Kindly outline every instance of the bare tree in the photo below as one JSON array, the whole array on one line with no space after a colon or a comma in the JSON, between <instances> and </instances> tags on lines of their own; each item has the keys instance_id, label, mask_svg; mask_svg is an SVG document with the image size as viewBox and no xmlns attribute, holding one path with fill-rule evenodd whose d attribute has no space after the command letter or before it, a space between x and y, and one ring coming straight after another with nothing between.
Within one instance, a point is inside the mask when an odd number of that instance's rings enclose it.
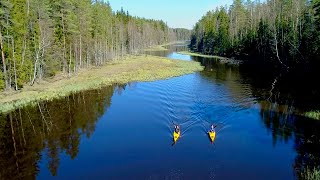
<instances>
[{"instance_id":1,"label":"bare tree","mask_svg":"<svg viewBox=\"0 0 320 180\"><path fill-rule=\"evenodd\" d=\"M7 69L6 64L6 60L4 52L3 39L3 37L1 31L1 26L0 29L0 44L1 56L3 68L3 72L4 76L5 84L7 90L11 88L10 87L8 80Z\"/></svg>"}]
</instances>

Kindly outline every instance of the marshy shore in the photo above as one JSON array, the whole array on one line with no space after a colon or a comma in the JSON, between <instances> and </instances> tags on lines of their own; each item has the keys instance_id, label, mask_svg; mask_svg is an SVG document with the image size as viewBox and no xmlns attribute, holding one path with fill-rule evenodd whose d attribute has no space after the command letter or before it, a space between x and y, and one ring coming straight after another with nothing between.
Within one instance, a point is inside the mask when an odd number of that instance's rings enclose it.
<instances>
[{"instance_id":1,"label":"marshy shore","mask_svg":"<svg viewBox=\"0 0 320 180\"><path fill-rule=\"evenodd\" d=\"M94 67L80 71L79 73L69 78L62 75L49 79L46 79L32 86L25 86L22 90L13 92L4 92L0 93L0 113L5 113L24 106L42 101L47 101L66 96L79 91L98 88L116 83L122 84L130 82L141 81L151 81L161 79L165 79L195 72L203 70L203 67L197 62L175 60L171 60L166 58L146 55L141 55L137 56L128 56L123 60L115 62L111 62L101 67Z\"/></svg>"}]
</instances>

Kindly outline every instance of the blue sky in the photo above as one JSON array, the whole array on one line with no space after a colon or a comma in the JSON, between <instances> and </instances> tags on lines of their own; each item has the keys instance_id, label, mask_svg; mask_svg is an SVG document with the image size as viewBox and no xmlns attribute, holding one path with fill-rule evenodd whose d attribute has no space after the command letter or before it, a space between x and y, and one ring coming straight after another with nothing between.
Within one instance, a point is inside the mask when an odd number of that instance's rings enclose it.
<instances>
[{"instance_id":1,"label":"blue sky","mask_svg":"<svg viewBox=\"0 0 320 180\"><path fill-rule=\"evenodd\" d=\"M111 6L114 11L120 10L122 6L124 10L128 10L131 15L136 16L154 19L161 19L165 22L167 22L169 26L175 28L179 27L191 29L196 22L208 11L220 6L230 5L232 2L232 0L109 0Z\"/></svg>"}]
</instances>

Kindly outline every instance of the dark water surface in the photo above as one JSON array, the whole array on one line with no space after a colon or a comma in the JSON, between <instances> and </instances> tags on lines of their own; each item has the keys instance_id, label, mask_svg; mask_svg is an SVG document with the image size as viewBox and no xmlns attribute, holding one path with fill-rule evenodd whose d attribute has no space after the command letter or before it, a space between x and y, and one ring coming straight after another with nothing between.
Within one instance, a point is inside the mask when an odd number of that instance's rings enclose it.
<instances>
[{"instance_id":1,"label":"dark water surface","mask_svg":"<svg viewBox=\"0 0 320 180\"><path fill-rule=\"evenodd\" d=\"M319 107L312 94L304 94L302 98L291 91L285 91L281 88L281 77L259 78L250 74L238 67L225 64L220 64L212 60L181 55L174 52L186 48L183 46L173 46L170 51L148 52L157 55L177 59L201 61L207 68L202 72L159 81L116 85L96 90L81 92L59 100L44 102L0 116L0 179L91 179L284 179L299 179L304 172L318 167L320 163L320 121L309 119L302 116L305 111ZM182 136L176 145L172 145L173 122L181 124ZM217 138L212 145L206 133L212 123L217 125ZM313 105L304 110L305 104ZM279 79L274 84L275 78Z\"/></svg>"}]
</instances>

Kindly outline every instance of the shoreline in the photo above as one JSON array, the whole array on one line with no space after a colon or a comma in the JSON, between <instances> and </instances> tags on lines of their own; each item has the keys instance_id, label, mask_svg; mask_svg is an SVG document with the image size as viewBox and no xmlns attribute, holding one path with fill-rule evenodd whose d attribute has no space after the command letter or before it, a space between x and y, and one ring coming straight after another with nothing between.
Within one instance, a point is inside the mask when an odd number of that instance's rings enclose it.
<instances>
[{"instance_id":1,"label":"shoreline","mask_svg":"<svg viewBox=\"0 0 320 180\"><path fill-rule=\"evenodd\" d=\"M199 53L188 51L181 51L176 53L178 53L178 54L194 56L197 57L210 58L220 61L218 62L234 65L238 65L242 64L242 61L241 60L237 60L224 57L212 55L207 55Z\"/></svg>"},{"instance_id":2,"label":"shoreline","mask_svg":"<svg viewBox=\"0 0 320 180\"><path fill-rule=\"evenodd\" d=\"M131 56L127 57L123 60L108 63L100 67L93 67L89 69L82 70L80 73L69 78L61 78L61 76L57 76L53 78L45 80L32 86L27 85L21 90L17 92L4 92L0 93L0 114L9 112L18 108L24 107L31 104L35 104L42 101L47 101L67 96L73 93L91 89L96 89L116 83L124 84L125 83L138 81L143 82L166 79L192 73L203 70L203 67L197 62L193 62L178 60L171 60L167 58L147 55L139 55L137 56Z\"/></svg>"},{"instance_id":3,"label":"shoreline","mask_svg":"<svg viewBox=\"0 0 320 180\"><path fill-rule=\"evenodd\" d=\"M306 117L317 120L320 120L320 111L316 110L317 111L313 111L305 112L303 115Z\"/></svg>"},{"instance_id":4,"label":"shoreline","mask_svg":"<svg viewBox=\"0 0 320 180\"><path fill-rule=\"evenodd\" d=\"M157 51L166 51L170 50L164 47L167 46L168 46L176 44L186 44L184 43L188 41L175 41L177 42L172 42L163 44L150 47L143 50L144 52L148 51L146 52L150 51L148 52Z\"/></svg>"}]
</instances>

